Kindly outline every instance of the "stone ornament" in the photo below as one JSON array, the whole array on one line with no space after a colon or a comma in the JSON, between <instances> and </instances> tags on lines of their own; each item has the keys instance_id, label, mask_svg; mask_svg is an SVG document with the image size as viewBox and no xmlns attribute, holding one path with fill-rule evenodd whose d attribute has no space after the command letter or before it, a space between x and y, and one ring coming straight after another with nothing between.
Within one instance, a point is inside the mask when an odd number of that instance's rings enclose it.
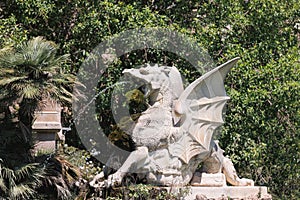
<instances>
[{"instance_id":1,"label":"stone ornament","mask_svg":"<svg viewBox=\"0 0 300 200\"><path fill-rule=\"evenodd\" d=\"M224 86L224 80L226 75L238 60L240 58L235 58L216 68L208 72L193 82L184 89L180 73L177 68L164 66L148 66L138 69L127 69L122 72L132 78L143 80L148 88L146 96L148 97L150 104L147 110L142 113L130 134L136 144L137 149L131 153L127 159L117 171L107 177L104 173L98 174L90 184L92 186L97 188L115 186L121 184L126 175L133 172L137 174L138 178L145 179L147 183L164 186L185 186L189 184L197 186L224 186L226 181L235 186L253 186L254 182L249 179L240 179L237 175L231 160L223 156L223 150L219 147L218 141L213 140L216 129L224 123L222 116L224 106L229 98L226 94ZM198 167L202 162L202 168L196 172Z\"/></svg>"}]
</instances>

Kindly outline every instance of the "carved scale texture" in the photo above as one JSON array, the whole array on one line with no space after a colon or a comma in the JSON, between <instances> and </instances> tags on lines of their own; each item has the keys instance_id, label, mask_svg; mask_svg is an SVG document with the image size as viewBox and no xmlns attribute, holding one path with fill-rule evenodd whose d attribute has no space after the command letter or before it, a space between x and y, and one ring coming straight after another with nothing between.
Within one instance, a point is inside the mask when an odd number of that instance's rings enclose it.
<instances>
[{"instance_id":1,"label":"carved scale texture","mask_svg":"<svg viewBox=\"0 0 300 200\"><path fill-rule=\"evenodd\" d=\"M151 151L165 147L167 147L168 143L168 137L170 133L170 127L172 127L172 119L171 112L163 107L160 106L160 104L156 104L149 108L141 116L138 121L138 122L133 130L132 137L137 146L144 146L148 147L149 151Z\"/></svg>"}]
</instances>

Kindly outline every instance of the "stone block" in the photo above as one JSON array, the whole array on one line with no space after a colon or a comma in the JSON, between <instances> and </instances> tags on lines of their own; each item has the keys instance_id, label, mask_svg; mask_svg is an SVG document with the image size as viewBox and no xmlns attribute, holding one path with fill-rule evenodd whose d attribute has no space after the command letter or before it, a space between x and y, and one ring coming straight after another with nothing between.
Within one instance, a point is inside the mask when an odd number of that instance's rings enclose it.
<instances>
[{"instance_id":1,"label":"stone block","mask_svg":"<svg viewBox=\"0 0 300 200\"><path fill-rule=\"evenodd\" d=\"M179 198L177 199L190 200L272 200L272 196L267 192L267 187L263 186L235 186L213 187L193 187L195 186L190 187L186 186L188 187L164 187L168 192L173 194Z\"/></svg>"},{"instance_id":2,"label":"stone block","mask_svg":"<svg viewBox=\"0 0 300 200\"><path fill-rule=\"evenodd\" d=\"M35 134L34 133L36 142L35 147L36 152L38 150L54 151L55 149L56 144L55 137L55 133L51 132L40 132Z\"/></svg>"},{"instance_id":3,"label":"stone block","mask_svg":"<svg viewBox=\"0 0 300 200\"><path fill-rule=\"evenodd\" d=\"M212 174L196 172L195 173L191 182L191 185L194 186L200 186L215 187L219 187L226 186L226 180L225 175L221 173Z\"/></svg>"},{"instance_id":4,"label":"stone block","mask_svg":"<svg viewBox=\"0 0 300 200\"><path fill-rule=\"evenodd\" d=\"M36 131L43 130L53 130L54 133L58 132L61 128L61 108L59 104L53 101L49 100L44 100L44 102L43 102L40 110L36 110L35 113L35 118L36 118L32 126L32 129Z\"/></svg>"},{"instance_id":5,"label":"stone block","mask_svg":"<svg viewBox=\"0 0 300 200\"><path fill-rule=\"evenodd\" d=\"M215 199L216 200L228 200L226 199L235 200L270 200L272 199L271 195L269 195L267 191L267 187L261 186L227 186L223 187L191 187L190 195L189 193L184 199L187 200L209 199L211 200Z\"/></svg>"}]
</instances>

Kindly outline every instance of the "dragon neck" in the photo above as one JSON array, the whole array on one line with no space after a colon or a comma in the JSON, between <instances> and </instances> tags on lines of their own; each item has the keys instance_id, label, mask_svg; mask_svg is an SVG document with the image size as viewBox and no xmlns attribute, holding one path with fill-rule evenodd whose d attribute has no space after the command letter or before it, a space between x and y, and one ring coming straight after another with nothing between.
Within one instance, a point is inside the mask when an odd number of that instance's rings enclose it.
<instances>
[{"instance_id":1,"label":"dragon neck","mask_svg":"<svg viewBox=\"0 0 300 200\"><path fill-rule=\"evenodd\" d=\"M155 104L156 102L158 103L163 107L171 109L173 100L172 93L172 91L168 88L170 87L163 87L165 88L161 88L153 92L153 93L150 98L150 102L151 100L152 104Z\"/></svg>"}]
</instances>

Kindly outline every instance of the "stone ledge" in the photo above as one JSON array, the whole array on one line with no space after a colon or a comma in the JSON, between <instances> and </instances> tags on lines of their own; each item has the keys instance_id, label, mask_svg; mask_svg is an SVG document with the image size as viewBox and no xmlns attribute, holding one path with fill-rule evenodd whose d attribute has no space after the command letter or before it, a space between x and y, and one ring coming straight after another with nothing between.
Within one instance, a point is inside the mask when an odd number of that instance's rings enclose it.
<instances>
[{"instance_id":1,"label":"stone ledge","mask_svg":"<svg viewBox=\"0 0 300 200\"><path fill-rule=\"evenodd\" d=\"M226 199L235 200L272 200L271 195L269 195L267 191L267 187L261 186L226 186L224 187L190 187L190 193L183 199L188 200L208 200L206 199L213 200L228 200ZM176 190L179 191L179 189L173 188L169 188L172 192L176 192Z\"/></svg>"},{"instance_id":2,"label":"stone ledge","mask_svg":"<svg viewBox=\"0 0 300 200\"><path fill-rule=\"evenodd\" d=\"M59 122L36 122L32 125L32 129L35 130L59 130L63 127L61 127L61 123Z\"/></svg>"}]
</instances>

